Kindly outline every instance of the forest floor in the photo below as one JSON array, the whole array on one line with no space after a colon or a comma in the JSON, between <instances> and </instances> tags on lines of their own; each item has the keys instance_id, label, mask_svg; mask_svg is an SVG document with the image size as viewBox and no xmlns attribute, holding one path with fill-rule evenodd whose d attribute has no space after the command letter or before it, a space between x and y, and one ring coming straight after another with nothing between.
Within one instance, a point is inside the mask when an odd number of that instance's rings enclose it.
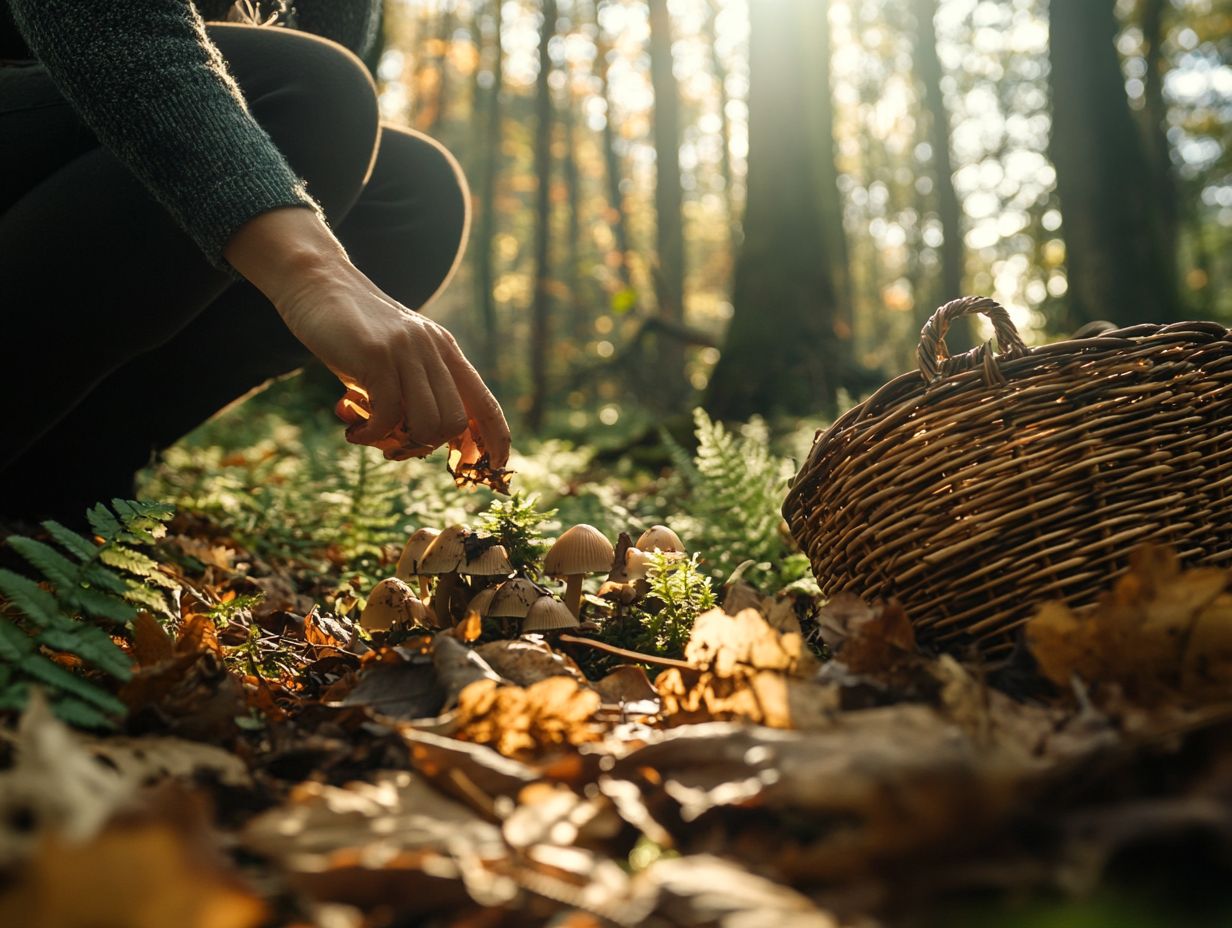
<instances>
[{"instance_id":1,"label":"forest floor","mask_svg":"<svg viewBox=\"0 0 1232 928\"><path fill-rule=\"evenodd\" d=\"M1225 572L1181 569L1169 552L1144 548L1089 616L1050 606L1032 620L1012 662L993 665L973 654L935 655L918 648L909 618L894 604L818 599L773 524L751 559L704 548L690 565L722 564L714 604L692 567L658 565L660 586L587 597L588 624L565 635L526 636L462 608L452 629L360 629L364 601L375 579L394 573L407 503L390 503L378 472L272 477L283 460L268 443L220 450L206 443L189 449L147 485L178 504L176 515L147 525L165 611L151 607L110 633L134 666L122 685L90 670L85 677L119 699L126 717L116 730L87 733L58 722L44 694L8 717L0 751L0 924L18 926L460 926L1091 926L1232 925L1232 689L1232 597ZM559 503L642 526L652 510L705 536L696 518L718 519L697 494L731 492L706 456L773 493L781 470L757 464L762 432L717 437L700 423L698 456L639 484L617 466L568 470L565 445L546 445L520 463L529 484ZM458 499L424 476L411 522L443 529ZM540 516L527 509L486 524L530 544L523 568L533 573ZM318 528L277 522L324 500L347 519L312 510ZM619 658L584 639L641 650L648 660ZM756 548L755 519L737 511ZM266 493L245 498L262 472ZM298 466L311 457L298 434ZM689 487L671 483L692 466Z\"/></svg>"}]
</instances>

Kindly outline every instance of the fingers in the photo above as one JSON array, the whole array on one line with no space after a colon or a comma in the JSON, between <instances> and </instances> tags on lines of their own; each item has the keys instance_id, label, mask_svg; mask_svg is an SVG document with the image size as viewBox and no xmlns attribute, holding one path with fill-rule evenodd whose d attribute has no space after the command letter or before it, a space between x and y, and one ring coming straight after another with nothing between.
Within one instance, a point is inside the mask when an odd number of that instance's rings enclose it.
<instances>
[{"instance_id":1,"label":"fingers","mask_svg":"<svg viewBox=\"0 0 1232 928\"><path fill-rule=\"evenodd\" d=\"M439 431L436 436L438 444L449 441L466 429L468 419L459 389L450 370L438 350L425 356L425 369L429 380L432 385L439 418Z\"/></svg>"},{"instance_id":2,"label":"fingers","mask_svg":"<svg viewBox=\"0 0 1232 928\"><path fill-rule=\"evenodd\" d=\"M511 446L511 437L509 428L499 403L491 393L478 373L461 352L451 335L444 333L447 338L444 361L451 374L470 422L474 441L488 453L491 467L502 468L507 463Z\"/></svg>"},{"instance_id":3,"label":"fingers","mask_svg":"<svg viewBox=\"0 0 1232 928\"><path fill-rule=\"evenodd\" d=\"M369 395L369 404L371 415L366 422L354 422L346 431L347 441L360 444L373 444L388 435L403 419L402 397L396 368L390 367L379 375L371 378L364 385Z\"/></svg>"},{"instance_id":4,"label":"fingers","mask_svg":"<svg viewBox=\"0 0 1232 928\"><path fill-rule=\"evenodd\" d=\"M510 433L502 409L472 365L463 355L452 335L441 327L430 324L421 331L423 338L405 342L398 350L389 350L365 376L362 385L343 377L349 388L335 406L335 412L348 425L347 440L374 446L391 459L421 458L446 441L461 450L463 459L472 463L487 453L492 468L504 468L510 452Z\"/></svg>"}]
</instances>

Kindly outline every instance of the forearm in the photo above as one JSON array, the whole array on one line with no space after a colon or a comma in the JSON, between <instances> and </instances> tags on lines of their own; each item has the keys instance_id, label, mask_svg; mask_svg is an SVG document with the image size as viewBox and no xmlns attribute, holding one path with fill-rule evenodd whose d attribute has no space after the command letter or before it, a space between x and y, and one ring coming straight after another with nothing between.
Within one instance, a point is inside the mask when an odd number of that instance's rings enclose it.
<instances>
[{"instance_id":1,"label":"forearm","mask_svg":"<svg viewBox=\"0 0 1232 928\"><path fill-rule=\"evenodd\" d=\"M285 208L265 212L243 224L227 242L223 254L229 264L261 291L281 313L294 305L306 289L338 282L340 278L360 274L351 264L342 246L317 213L305 209Z\"/></svg>"}]
</instances>

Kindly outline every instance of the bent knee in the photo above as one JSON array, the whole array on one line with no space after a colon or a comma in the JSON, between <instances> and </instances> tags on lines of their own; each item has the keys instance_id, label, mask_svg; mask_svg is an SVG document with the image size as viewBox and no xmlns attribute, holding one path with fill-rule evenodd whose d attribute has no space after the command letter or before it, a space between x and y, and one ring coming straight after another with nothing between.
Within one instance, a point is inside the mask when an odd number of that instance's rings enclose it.
<instances>
[{"instance_id":1,"label":"bent knee","mask_svg":"<svg viewBox=\"0 0 1232 928\"><path fill-rule=\"evenodd\" d=\"M333 221L339 221L356 201L373 167L380 133L379 109L374 82L359 58L342 46L329 40L289 30L220 24L209 26L209 34L222 52L254 116Z\"/></svg>"}]
</instances>

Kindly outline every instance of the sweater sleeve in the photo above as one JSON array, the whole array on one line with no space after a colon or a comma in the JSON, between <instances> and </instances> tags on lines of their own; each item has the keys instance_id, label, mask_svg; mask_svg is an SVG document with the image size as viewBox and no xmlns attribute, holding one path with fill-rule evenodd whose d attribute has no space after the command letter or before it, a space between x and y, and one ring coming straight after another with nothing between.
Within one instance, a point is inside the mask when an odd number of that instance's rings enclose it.
<instances>
[{"instance_id":1,"label":"sweater sleeve","mask_svg":"<svg viewBox=\"0 0 1232 928\"><path fill-rule=\"evenodd\" d=\"M318 208L276 147L252 117L217 48L208 39L201 18L188 0L131 0L121 3L87 0L9 0L19 30L62 93L96 135L137 176L217 267L228 268L221 252L234 231L260 213L286 206Z\"/></svg>"}]
</instances>

